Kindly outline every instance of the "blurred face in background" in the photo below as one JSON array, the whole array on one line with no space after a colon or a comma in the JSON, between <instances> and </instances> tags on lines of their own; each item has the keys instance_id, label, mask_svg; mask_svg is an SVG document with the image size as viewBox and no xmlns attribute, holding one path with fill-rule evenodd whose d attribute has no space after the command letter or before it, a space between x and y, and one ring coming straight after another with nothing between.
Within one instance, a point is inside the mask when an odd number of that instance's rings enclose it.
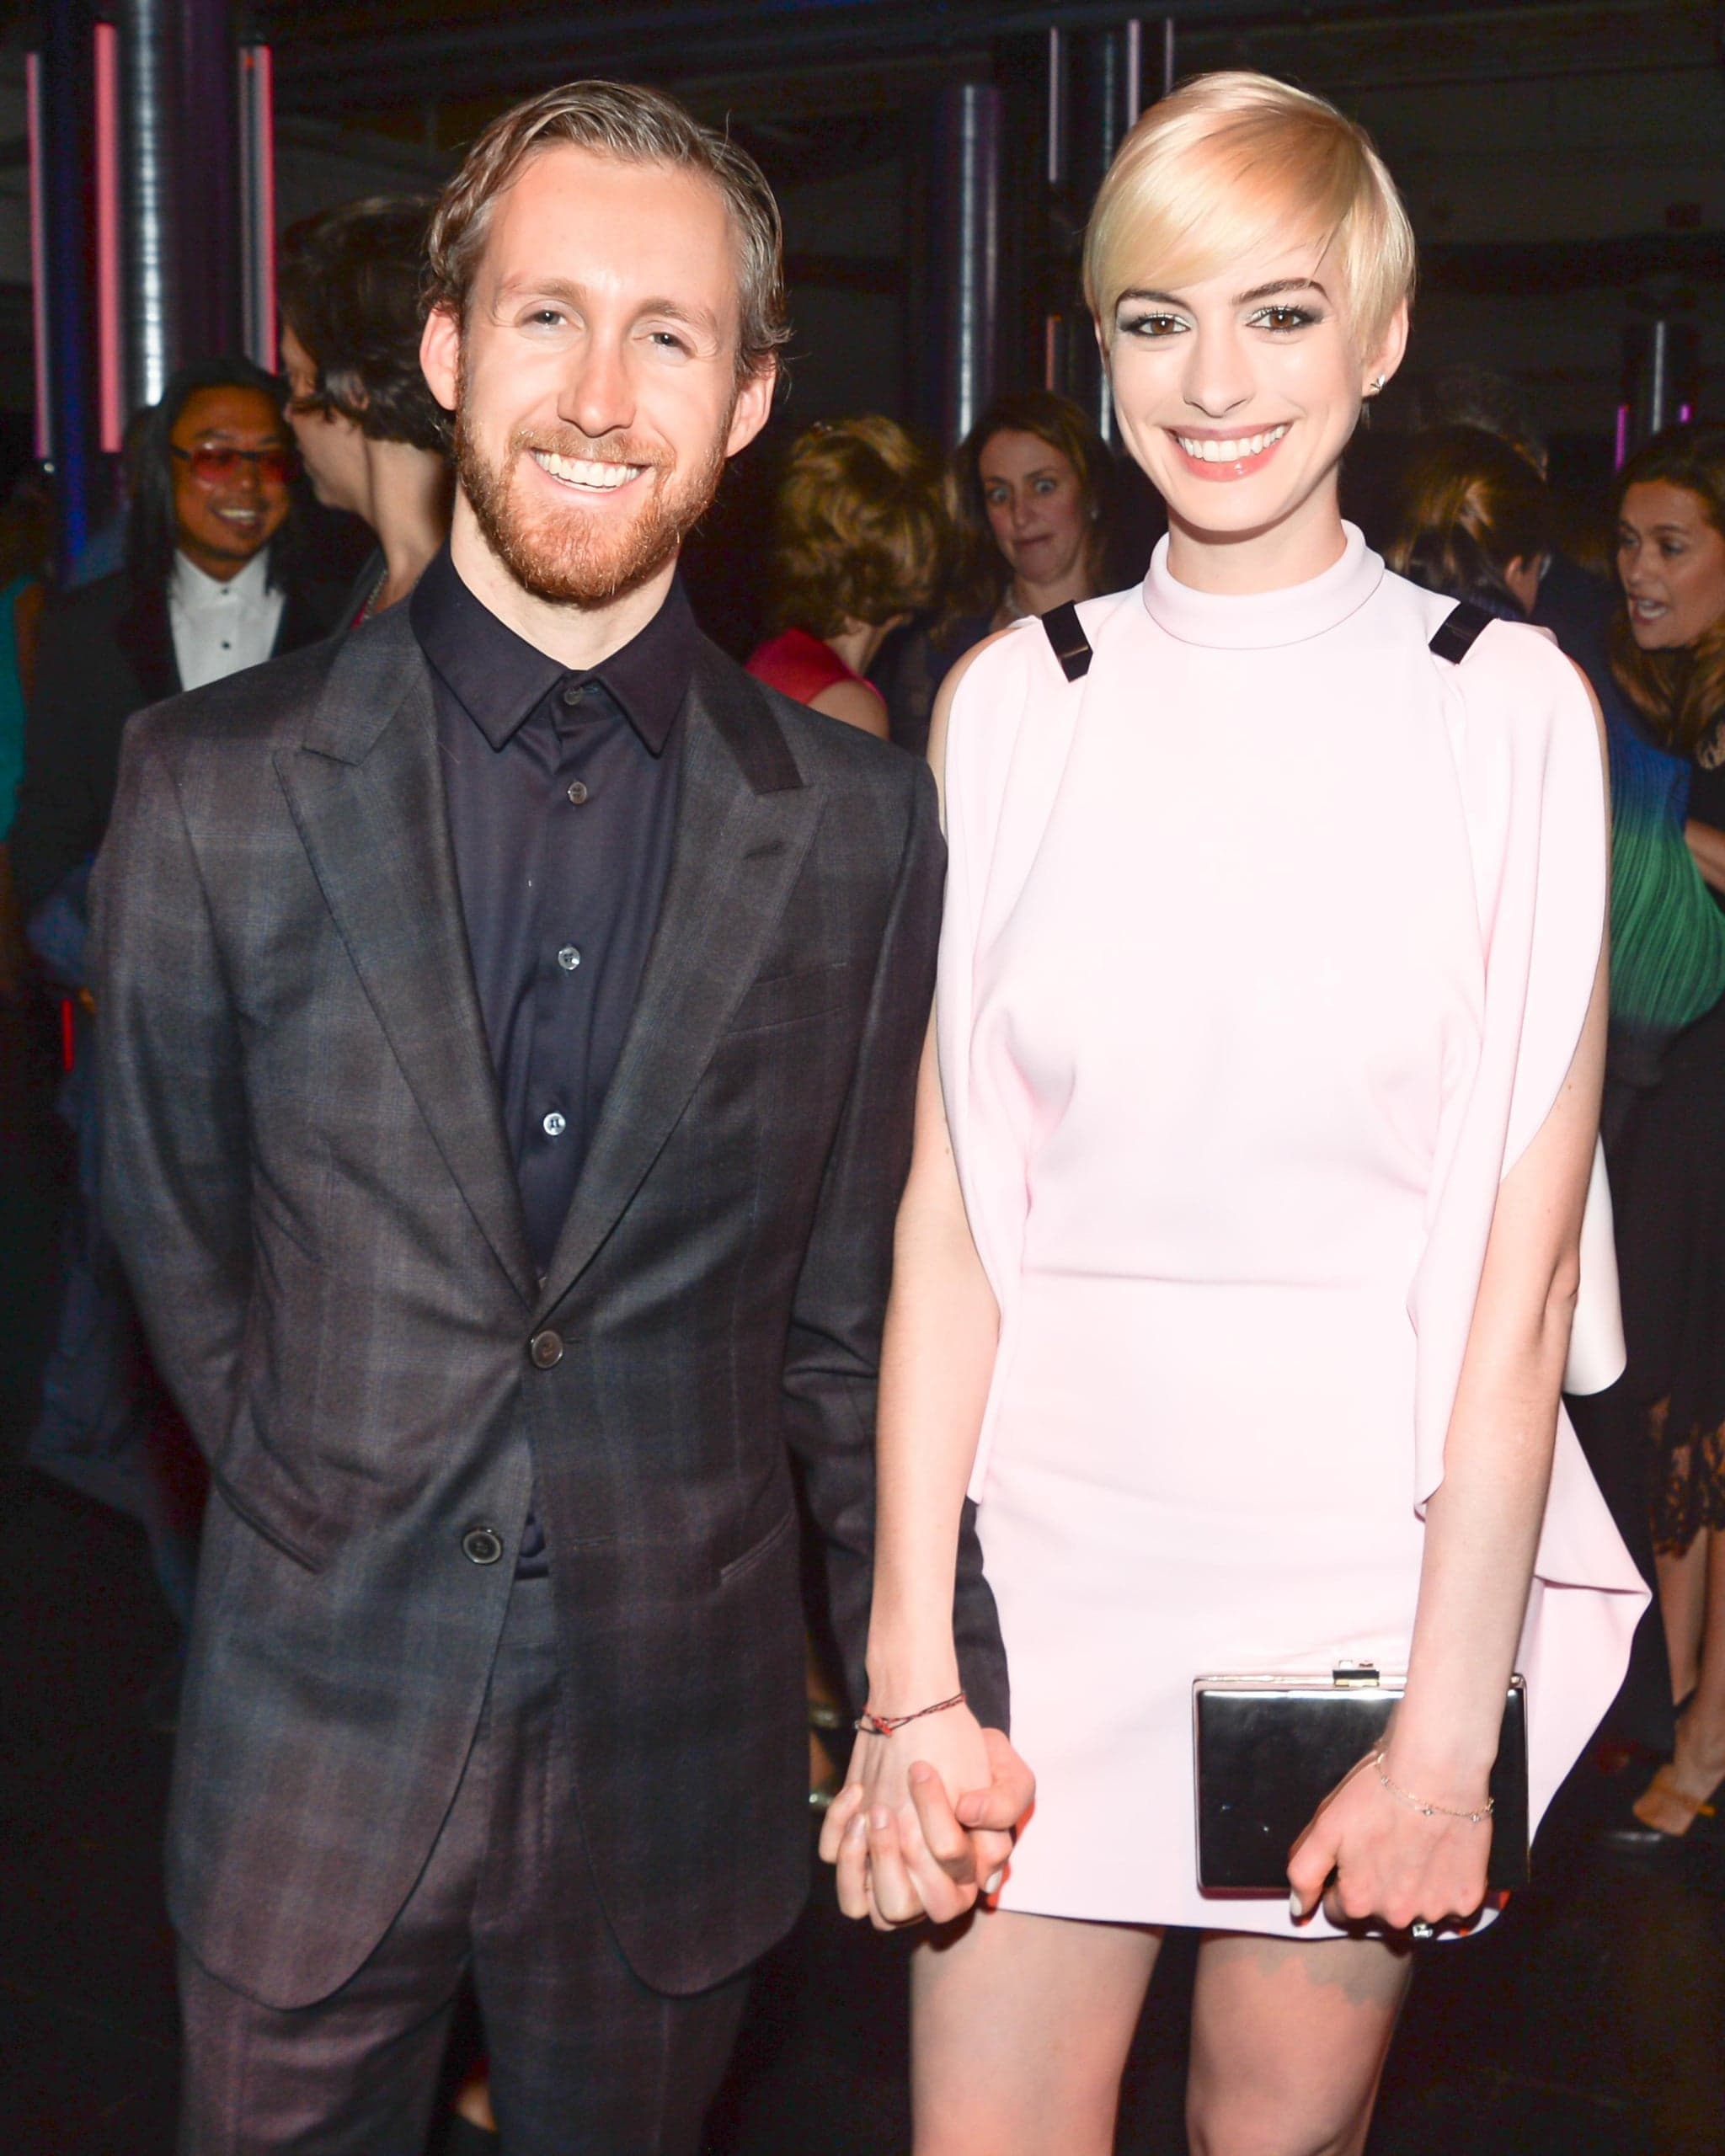
<instances>
[{"instance_id":1,"label":"blurred face in background","mask_svg":"<svg viewBox=\"0 0 1725 2156\"><path fill-rule=\"evenodd\" d=\"M196 390L186 399L170 435L177 547L196 568L224 583L239 573L274 537L289 515L295 460L291 440L271 398L263 390L241 386L224 386Z\"/></svg>"},{"instance_id":2,"label":"blurred face in background","mask_svg":"<svg viewBox=\"0 0 1725 2156\"><path fill-rule=\"evenodd\" d=\"M434 310L421 352L432 393L457 412L457 466L464 498L489 549L523 589L541 600L596 607L639 585L667 563L712 499L726 459L758 432L771 406L772 372L737 379L740 319L738 240L720 190L700 173L559 146L533 156L492 207L464 322Z\"/></svg>"},{"instance_id":3,"label":"blurred face in background","mask_svg":"<svg viewBox=\"0 0 1725 2156\"><path fill-rule=\"evenodd\" d=\"M282 364L291 390L288 416L302 462L316 497L324 505L340 510L361 511L369 497L369 478L363 431L355 419L318 401L318 366L290 324L283 323L280 347Z\"/></svg>"},{"instance_id":4,"label":"blurred face in background","mask_svg":"<svg viewBox=\"0 0 1725 2156\"><path fill-rule=\"evenodd\" d=\"M1692 645L1725 617L1725 536L1711 520L1706 502L1691 490L1663 479L1635 483L1626 489L1620 513L1616 558L1633 640L1644 650L1673 649Z\"/></svg>"},{"instance_id":5,"label":"blurred face in background","mask_svg":"<svg viewBox=\"0 0 1725 2156\"><path fill-rule=\"evenodd\" d=\"M1033 433L1008 429L991 435L977 460L983 503L992 536L1014 576L1029 585L1051 585L1067 579L1081 564L1092 531L1079 476L1065 454Z\"/></svg>"},{"instance_id":6,"label":"blurred face in background","mask_svg":"<svg viewBox=\"0 0 1725 2156\"><path fill-rule=\"evenodd\" d=\"M1164 499L1174 525L1205 542L1237 542L1277 531L1290 542L1306 531L1327 544L1335 532L1338 467L1373 379L1392 374L1406 341L1407 309L1399 308L1380 350L1366 353L1357 345L1338 267L1311 243L1274 243L1215 274L1162 287L1148 270L1140 286L1124 292L1103 330L1118 421L1131 453Z\"/></svg>"}]
</instances>

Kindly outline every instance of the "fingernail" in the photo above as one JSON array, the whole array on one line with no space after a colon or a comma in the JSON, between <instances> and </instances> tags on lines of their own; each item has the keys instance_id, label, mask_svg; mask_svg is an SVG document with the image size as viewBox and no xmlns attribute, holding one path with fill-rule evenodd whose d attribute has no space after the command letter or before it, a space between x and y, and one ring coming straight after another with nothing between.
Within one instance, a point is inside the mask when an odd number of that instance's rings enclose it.
<instances>
[{"instance_id":1,"label":"fingernail","mask_svg":"<svg viewBox=\"0 0 1725 2156\"><path fill-rule=\"evenodd\" d=\"M926 1762L917 1762L911 1767L908 1775L909 1780L920 1784L927 1782L932 1777L933 1770Z\"/></svg>"},{"instance_id":2,"label":"fingernail","mask_svg":"<svg viewBox=\"0 0 1725 2156\"><path fill-rule=\"evenodd\" d=\"M846 1838L853 1842L862 1841L866 1836L868 1825L865 1814L859 1809L845 1829Z\"/></svg>"},{"instance_id":3,"label":"fingernail","mask_svg":"<svg viewBox=\"0 0 1725 2156\"><path fill-rule=\"evenodd\" d=\"M984 1892L988 1895L992 1895L998 1891L1004 1874L1001 1869L996 1869L989 1877L985 1884Z\"/></svg>"},{"instance_id":4,"label":"fingernail","mask_svg":"<svg viewBox=\"0 0 1725 2156\"><path fill-rule=\"evenodd\" d=\"M883 1807L877 1807L870 1813L870 1824L876 1832L885 1832L891 1823L891 1816L889 1811Z\"/></svg>"},{"instance_id":5,"label":"fingernail","mask_svg":"<svg viewBox=\"0 0 1725 2156\"><path fill-rule=\"evenodd\" d=\"M1290 1890L1290 1911L1292 1919L1296 1922L1302 1921L1306 1914L1305 1904L1298 1889Z\"/></svg>"}]
</instances>

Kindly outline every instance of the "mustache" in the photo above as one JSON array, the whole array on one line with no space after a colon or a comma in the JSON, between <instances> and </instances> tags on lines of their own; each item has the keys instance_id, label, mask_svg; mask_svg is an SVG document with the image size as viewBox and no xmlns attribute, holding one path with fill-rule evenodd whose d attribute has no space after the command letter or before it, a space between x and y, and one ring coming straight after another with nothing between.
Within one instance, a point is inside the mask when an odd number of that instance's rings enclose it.
<instances>
[{"instance_id":1,"label":"mustache","mask_svg":"<svg viewBox=\"0 0 1725 2156\"><path fill-rule=\"evenodd\" d=\"M609 435L595 438L573 428L549 430L539 427L518 428L510 437L510 451L516 456L534 451L604 464L643 467L660 472L670 468L672 460L660 446L626 435Z\"/></svg>"}]
</instances>

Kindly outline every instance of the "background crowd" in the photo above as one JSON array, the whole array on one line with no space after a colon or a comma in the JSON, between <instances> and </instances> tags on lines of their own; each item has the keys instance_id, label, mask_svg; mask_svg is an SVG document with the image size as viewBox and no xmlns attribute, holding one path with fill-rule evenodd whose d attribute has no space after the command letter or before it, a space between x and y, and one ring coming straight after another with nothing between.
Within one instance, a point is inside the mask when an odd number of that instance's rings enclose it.
<instances>
[{"instance_id":1,"label":"background crowd","mask_svg":"<svg viewBox=\"0 0 1725 2156\"><path fill-rule=\"evenodd\" d=\"M22 1091L34 1189L52 1194L58 1238L40 1294L13 1305L37 1326L21 1446L29 1464L142 1523L163 1597L183 1628L195 1577L200 1467L150 1364L93 1200L100 1111L89 1071L93 1012L83 979L84 889L111 809L121 731L141 707L346 629L408 597L446 534L452 483L446 426L419 371L419 256L428 205L377 199L327 213L287 234L281 273L284 380L232 357L185 368L129 430L123 510L56 588L50 497L34 474L18 482L0 514L0 985L11 1068L37 1077ZM1630 1362L1612 1390L1573 1409L1621 1531L1659 1596L1603 1737L1615 1791L1600 1831L1646 1853L1717 1831L1714 1802L1725 1777L1725 425L1670 426L1625 462L1606 499L1562 499L1549 487L1539 413L1512 381L1465 366L1422 381L1408 431L1361 435L1347 480L1369 542L1415 583L1546 628L1589 678L1605 716L1613 796L1611 1035L1605 1122ZM1033 388L1000 397L950 455L874 413L778 434L752 455L773 462L772 530L719 504L684 571L697 616L765 681L834 718L921 753L943 674L993 629L1141 578L1158 526L1155 498L1073 403ZM811 1801L831 1788L836 1687L811 1619ZM176 1666L170 1657L136 1710L158 1727L173 1727Z\"/></svg>"}]
</instances>

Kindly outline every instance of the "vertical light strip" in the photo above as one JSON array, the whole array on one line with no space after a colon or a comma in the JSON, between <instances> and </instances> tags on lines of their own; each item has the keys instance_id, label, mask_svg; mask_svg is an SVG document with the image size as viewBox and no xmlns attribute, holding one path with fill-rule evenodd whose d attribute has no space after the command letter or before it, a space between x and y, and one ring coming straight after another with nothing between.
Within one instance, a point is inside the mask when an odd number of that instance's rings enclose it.
<instances>
[{"instance_id":1,"label":"vertical light strip","mask_svg":"<svg viewBox=\"0 0 1725 2156\"><path fill-rule=\"evenodd\" d=\"M1171 15L1164 19L1163 40L1162 95L1171 94L1175 86L1177 61L1177 19Z\"/></svg>"},{"instance_id":2,"label":"vertical light strip","mask_svg":"<svg viewBox=\"0 0 1725 2156\"><path fill-rule=\"evenodd\" d=\"M1066 176L1065 115L1067 51L1065 33L1056 25L1047 31L1046 81L1046 183L1051 189L1063 185Z\"/></svg>"},{"instance_id":3,"label":"vertical light strip","mask_svg":"<svg viewBox=\"0 0 1725 2156\"><path fill-rule=\"evenodd\" d=\"M1143 109L1143 46L1141 19L1132 17L1124 25L1124 128L1127 132L1135 125Z\"/></svg>"},{"instance_id":4,"label":"vertical light strip","mask_svg":"<svg viewBox=\"0 0 1725 2156\"><path fill-rule=\"evenodd\" d=\"M240 54L239 101L244 326L247 352L256 364L274 373L279 365L275 266L275 186L273 103L273 53L267 45L243 46Z\"/></svg>"},{"instance_id":5,"label":"vertical light strip","mask_svg":"<svg viewBox=\"0 0 1725 2156\"><path fill-rule=\"evenodd\" d=\"M45 225L41 114L41 65L39 53L26 54L26 89L29 163L29 235L32 279L32 315L35 405L34 440L35 455L40 462L51 462L54 454L50 386L48 281Z\"/></svg>"},{"instance_id":6,"label":"vertical light strip","mask_svg":"<svg viewBox=\"0 0 1725 2156\"><path fill-rule=\"evenodd\" d=\"M94 29L94 188L99 439L102 451L117 455L122 448L126 419L120 253L119 33L114 24L99 21Z\"/></svg>"}]
</instances>

